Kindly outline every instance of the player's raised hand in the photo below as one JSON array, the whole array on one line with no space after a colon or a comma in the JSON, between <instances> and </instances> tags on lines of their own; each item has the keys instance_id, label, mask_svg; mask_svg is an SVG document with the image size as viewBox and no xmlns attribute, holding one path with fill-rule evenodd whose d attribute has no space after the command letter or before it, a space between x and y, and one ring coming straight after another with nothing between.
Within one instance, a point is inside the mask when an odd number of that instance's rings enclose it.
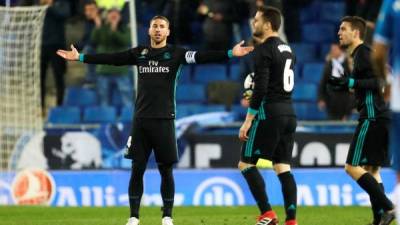
<instances>
[{"instance_id":1,"label":"player's raised hand","mask_svg":"<svg viewBox=\"0 0 400 225\"><path fill-rule=\"evenodd\" d=\"M71 51L64 50L58 49L56 53L63 58L67 60L74 61L80 60L79 59L79 53L76 48L72 45L71 46Z\"/></svg>"},{"instance_id":2,"label":"player's raised hand","mask_svg":"<svg viewBox=\"0 0 400 225\"><path fill-rule=\"evenodd\" d=\"M233 49L232 48L232 52L233 56L238 57L246 55L255 49L254 48L253 46L243 46L244 44L244 40L242 40L242 41L235 45Z\"/></svg>"}]
</instances>

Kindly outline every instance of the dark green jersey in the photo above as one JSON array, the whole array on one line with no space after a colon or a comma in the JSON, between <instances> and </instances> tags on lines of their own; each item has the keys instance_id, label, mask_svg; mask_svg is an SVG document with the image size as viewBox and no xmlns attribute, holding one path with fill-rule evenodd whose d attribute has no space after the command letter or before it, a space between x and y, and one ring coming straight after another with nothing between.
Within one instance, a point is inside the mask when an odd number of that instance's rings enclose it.
<instances>
[{"instance_id":1,"label":"dark green jersey","mask_svg":"<svg viewBox=\"0 0 400 225\"><path fill-rule=\"evenodd\" d=\"M354 89L357 102L357 108L360 114L360 119L390 118L388 107L384 101L382 93L383 91L383 84L374 73L372 66L371 59L371 49L367 46L365 44L361 44L355 48L352 54L353 62L353 70L350 77L354 79L354 84L352 88Z\"/></svg>"}]
</instances>

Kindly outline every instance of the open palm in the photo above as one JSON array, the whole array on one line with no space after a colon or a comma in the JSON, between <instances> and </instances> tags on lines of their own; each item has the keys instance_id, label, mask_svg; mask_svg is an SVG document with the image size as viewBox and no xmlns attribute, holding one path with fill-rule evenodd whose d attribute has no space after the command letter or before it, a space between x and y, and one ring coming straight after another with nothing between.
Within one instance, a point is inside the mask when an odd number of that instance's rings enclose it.
<instances>
[{"instance_id":1,"label":"open palm","mask_svg":"<svg viewBox=\"0 0 400 225\"><path fill-rule=\"evenodd\" d=\"M253 46L243 46L244 42L243 39L242 41L235 45L233 49L232 50L233 57L234 56L238 57L246 55L255 49L254 48Z\"/></svg>"},{"instance_id":2,"label":"open palm","mask_svg":"<svg viewBox=\"0 0 400 225\"><path fill-rule=\"evenodd\" d=\"M79 53L76 48L72 45L71 44L71 49L70 51L58 49L56 53L63 58L67 60L74 61L80 60L79 59Z\"/></svg>"}]
</instances>

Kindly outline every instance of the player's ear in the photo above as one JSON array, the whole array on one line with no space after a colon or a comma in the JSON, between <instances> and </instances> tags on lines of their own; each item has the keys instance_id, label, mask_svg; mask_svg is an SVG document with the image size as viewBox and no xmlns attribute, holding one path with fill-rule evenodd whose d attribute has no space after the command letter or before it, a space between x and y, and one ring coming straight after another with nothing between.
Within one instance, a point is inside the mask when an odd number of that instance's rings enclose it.
<instances>
[{"instance_id":1,"label":"player's ear","mask_svg":"<svg viewBox=\"0 0 400 225\"><path fill-rule=\"evenodd\" d=\"M271 23L269 22L265 22L263 25L264 30L270 30L271 28Z\"/></svg>"},{"instance_id":2,"label":"player's ear","mask_svg":"<svg viewBox=\"0 0 400 225\"><path fill-rule=\"evenodd\" d=\"M170 34L170 28L168 27L166 36L169 36Z\"/></svg>"}]
</instances>

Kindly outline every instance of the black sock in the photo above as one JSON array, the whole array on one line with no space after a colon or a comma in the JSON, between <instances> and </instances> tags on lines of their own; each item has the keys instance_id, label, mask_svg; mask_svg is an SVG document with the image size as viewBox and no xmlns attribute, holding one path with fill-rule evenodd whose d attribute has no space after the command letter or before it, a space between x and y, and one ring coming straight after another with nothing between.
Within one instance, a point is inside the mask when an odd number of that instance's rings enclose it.
<instances>
[{"instance_id":1,"label":"black sock","mask_svg":"<svg viewBox=\"0 0 400 225\"><path fill-rule=\"evenodd\" d=\"M379 184L376 180L371 174L367 173L364 173L357 181L357 182L360 186L362 188L369 194L370 198L374 199L375 202L376 200L376 205L380 206L384 211L392 210L394 207L391 201L387 198L385 194L382 190Z\"/></svg>"},{"instance_id":2,"label":"black sock","mask_svg":"<svg viewBox=\"0 0 400 225\"><path fill-rule=\"evenodd\" d=\"M132 168L131 176L129 184L129 191L128 189L129 197L130 213L130 217L134 217L139 218L139 210L140 206L141 198L143 194L143 177L146 167L144 166L138 165L135 163Z\"/></svg>"},{"instance_id":3,"label":"black sock","mask_svg":"<svg viewBox=\"0 0 400 225\"><path fill-rule=\"evenodd\" d=\"M379 206L376 200L370 196L371 207L373 212L373 224L378 224L380 221L383 213L383 209ZM383 183L379 183L379 185L382 191L384 192L384 188Z\"/></svg>"},{"instance_id":4,"label":"black sock","mask_svg":"<svg viewBox=\"0 0 400 225\"><path fill-rule=\"evenodd\" d=\"M290 171L279 174L278 176L281 184L284 201L285 210L286 214L286 221L295 219L296 217L297 201L297 190L296 183L293 176Z\"/></svg>"},{"instance_id":5,"label":"black sock","mask_svg":"<svg viewBox=\"0 0 400 225\"><path fill-rule=\"evenodd\" d=\"M160 190L163 201L163 205L162 209L163 213L162 217L172 217L172 212L174 201L175 188L173 174L172 169L173 171L173 165L171 164L160 164L158 167L160 172L161 178L161 183Z\"/></svg>"},{"instance_id":6,"label":"black sock","mask_svg":"<svg viewBox=\"0 0 400 225\"><path fill-rule=\"evenodd\" d=\"M256 201L260 211L262 215L263 214L268 211L272 209L270 204L269 203L267 195L265 188L265 183L263 178L256 167L252 166L242 171L242 173L247 182L251 192L253 196Z\"/></svg>"}]
</instances>

